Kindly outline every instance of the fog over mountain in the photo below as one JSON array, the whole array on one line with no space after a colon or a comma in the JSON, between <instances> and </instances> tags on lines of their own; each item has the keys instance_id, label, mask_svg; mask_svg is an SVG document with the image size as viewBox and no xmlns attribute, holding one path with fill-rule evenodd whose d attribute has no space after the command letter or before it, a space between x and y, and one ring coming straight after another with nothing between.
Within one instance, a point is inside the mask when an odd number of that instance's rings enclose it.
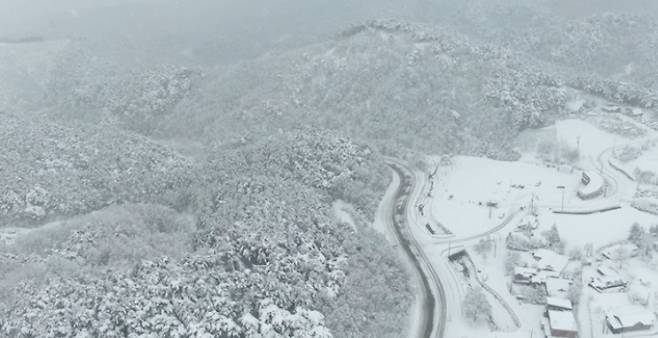
<instances>
[{"instance_id":1,"label":"fog over mountain","mask_svg":"<svg viewBox=\"0 0 658 338\"><path fill-rule=\"evenodd\" d=\"M627 334L650 336L658 331L658 81L658 2L646 0L412 0L260 0L246 1L224 0L0 0L0 337L532 337L615 337Z\"/></svg>"}]
</instances>

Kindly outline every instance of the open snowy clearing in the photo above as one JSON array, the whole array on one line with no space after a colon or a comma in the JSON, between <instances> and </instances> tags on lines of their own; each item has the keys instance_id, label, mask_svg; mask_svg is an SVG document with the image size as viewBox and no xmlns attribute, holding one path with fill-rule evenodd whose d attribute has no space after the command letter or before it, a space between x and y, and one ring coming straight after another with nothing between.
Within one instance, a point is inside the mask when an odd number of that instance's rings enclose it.
<instances>
[{"instance_id":1,"label":"open snowy clearing","mask_svg":"<svg viewBox=\"0 0 658 338\"><path fill-rule=\"evenodd\" d=\"M565 187L565 203L573 202L576 198L575 193L579 183L579 178L576 172L561 172L556 169L532 163L495 161L489 159L459 156L454 158L452 166L440 168L438 183L434 186L431 210L433 219L443 224L458 237L473 235L487 230L500 223L503 218L511 212L535 203L560 207L563 192L559 187Z\"/></svg>"},{"instance_id":2,"label":"open snowy clearing","mask_svg":"<svg viewBox=\"0 0 658 338\"><path fill-rule=\"evenodd\" d=\"M632 224L636 222L645 227L656 224L657 220L656 216L628 207L603 213L596 213L589 215L569 215L557 214L544 210L539 211L539 218L540 230L548 230L552 225L556 225L561 237L566 244L567 251L571 248L581 248L587 244L593 244L595 248L617 241L627 238Z\"/></svg>"}]
</instances>

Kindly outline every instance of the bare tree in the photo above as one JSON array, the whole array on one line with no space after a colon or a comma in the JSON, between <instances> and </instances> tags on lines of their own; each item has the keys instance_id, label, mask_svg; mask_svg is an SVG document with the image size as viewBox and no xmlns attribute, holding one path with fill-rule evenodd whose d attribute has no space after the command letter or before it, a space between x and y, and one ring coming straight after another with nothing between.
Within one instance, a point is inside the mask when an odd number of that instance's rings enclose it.
<instances>
[{"instance_id":1,"label":"bare tree","mask_svg":"<svg viewBox=\"0 0 658 338\"><path fill-rule=\"evenodd\" d=\"M488 301L484 293L481 288L470 288L463 300L463 305L464 316L471 321L475 323L481 320L488 320L491 316L491 305Z\"/></svg>"}]
</instances>

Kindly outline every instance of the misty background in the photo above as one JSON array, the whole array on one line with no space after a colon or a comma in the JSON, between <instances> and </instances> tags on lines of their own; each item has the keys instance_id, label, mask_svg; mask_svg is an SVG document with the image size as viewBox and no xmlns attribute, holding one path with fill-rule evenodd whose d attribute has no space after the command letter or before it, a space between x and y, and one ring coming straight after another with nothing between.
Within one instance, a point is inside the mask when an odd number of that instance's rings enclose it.
<instances>
[{"instance_id":1,"label":"misty background","mask_svg":"<svg viewBox=\"0 0 658 338\"><path fill-rule=\"evenodd\" d=\"M245 58L252 58L268 52L300 46L328 38L350 25L373 19L391 18L431 23L454 21L466 27L475 19L467 13L475 2L448 0L414 0L410 1L378 0L355 1L343 0L332 1L316 0L280 0L268 1L198 0L193 3L175 0L101 0L97 1L73 0L52 1L42 0L28 0L24 1L2 0L0 4L0 39L42 38L47 39L77 39L95 47L98 53L116 53L127 57L152 59L156 57L186 63L204 62L209 64L232 62ZM607 12L621 12L654 15L658 12L658 3L648 0L630 0L626 1L602 0L572 1L566 0L500 0L480 3L501 7L500 17L482 17L477 20L493 20L492 24L507 28L507 34L519 34L531 24L534 10L551 10L559 19L574 20Z\"/></svg>"}]
</instances>

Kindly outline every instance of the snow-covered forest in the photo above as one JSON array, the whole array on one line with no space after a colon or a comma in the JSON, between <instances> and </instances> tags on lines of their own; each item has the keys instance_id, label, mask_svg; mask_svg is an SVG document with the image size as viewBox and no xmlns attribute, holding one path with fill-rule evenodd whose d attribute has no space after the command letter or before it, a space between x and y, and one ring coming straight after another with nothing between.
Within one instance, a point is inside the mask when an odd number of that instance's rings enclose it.
<instances>
[{"instance_id":1,"label":"snow-covered forest","mask_svg":"<svg viewBox=\"0 0 658 338\"><path fill-rule=\"evenodd\" d=\"M606 195L625 195L614 208L633 207L651 216L637 220L630 235L614 239L636 244L650 263L658 224L658 193L654 135L658 130L658 4L651 1L482 0L252 1L107 0L99 1L0 0L0 337L318 337L425 337L415 326L446 326L462 315L471 326L485 325L500 337L527 337L526 332L507 330L499 314L519 312L493 283L499 279L468 274L477 265L486 265L497 234L509 224L523 223L525 230L509 234L500 276L512 274L528 252L544 248L585 262L584 245L560 242L561 219L542 220L540 209L550 202L537 191L530 198L532 217L516 220L516 211L498 217L505 223L482 236L466 216L442 217L429 213L468 194L468 179L490 175L501 185L509 182L493 173L508 171L528 175L526 169L500 169L506 163L520 163L536 152L543 166L574 174L599 168ZM451 253L461 244L467 256L443 264L412 227L416 221ZM452 291L444 273L454 268L467 275L468 291ZM421 299L435 296L432 325L419 320ZM415 215L404 214L400 195L427 193L409 204ZM490 212L508 201L472 197ZM544 304L547 296L525 288L521 298ZM631 180L625 185L604 172L603 162ZM570 181L561 175L553 180L562 188L561 213ZM576 305L581 299L582 273L569 297ZM430 336L452 338L449 328L431 330ZM437 286L421 284L433 269ZM409 229L396 234L392 229L406 221ZM612 154L587 142L609 144ZM410 259L427 255L416 269ZM477 172L464 180L459 171ZM446 212L469 212L460 206ZM595 131L573 122L583 120ZM536 135L557 134L539 141ZM441 303L448 316L438 315Z\"/></svg>"}]
</instances>

